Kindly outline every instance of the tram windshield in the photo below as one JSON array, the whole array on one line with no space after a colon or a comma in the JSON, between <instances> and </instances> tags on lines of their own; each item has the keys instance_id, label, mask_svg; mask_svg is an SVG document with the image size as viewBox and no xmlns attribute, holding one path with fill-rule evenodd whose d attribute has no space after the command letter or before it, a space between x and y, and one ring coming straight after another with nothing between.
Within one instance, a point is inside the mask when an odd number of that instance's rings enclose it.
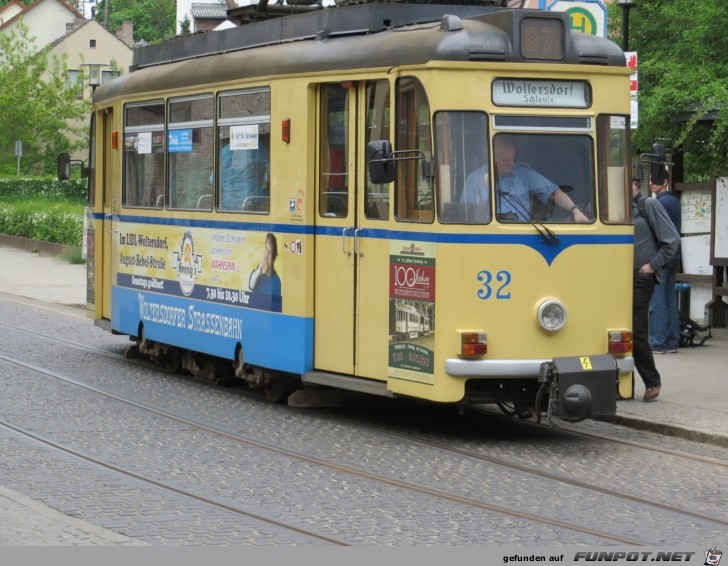
<instances>
[{"instance_id":1,"label":"tram windshield","mask_svg":"<svg viewBox=\"0 0 728 566\"><path fill-rule=\"evenodd\" d=\"M493 143L495 206L496 216L500 222L557 222L592 221L595 215L594 151L592 138L584 134L510 134L496 134ZM586 218L576 219L572 209L576 205Z\"/></svg>"},{"instance_id":2,"label":"tram windshield","mask_svg":"<svg viewBox=\"0 0 728 566\"><path fill-rule=\"evenodd\" d=\"M561 131L531 133L516 130L521 124L509 124L514 130L497 132L493 137L491 156L488 145L488 119L483 112L440 112L435 118L436 147L440 220L445 223L466 224L484 224L495 218L500 222L515 223L551 222L555 223L590 222L595 220L596 190L593 137L584 130L591 130L590 120L586 118L559 118ZM564 120L579 120L579 122L563 124ZM540 125L550 128L555 125L548 122ZM533 127L534 118L530 117L529 127Z\"/></svg>"}]
</instances>

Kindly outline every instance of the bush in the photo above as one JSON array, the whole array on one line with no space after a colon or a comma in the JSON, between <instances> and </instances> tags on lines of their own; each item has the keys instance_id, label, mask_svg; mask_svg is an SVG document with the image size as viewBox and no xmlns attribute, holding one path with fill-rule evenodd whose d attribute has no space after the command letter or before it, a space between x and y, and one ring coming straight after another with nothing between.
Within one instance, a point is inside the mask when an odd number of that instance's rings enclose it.
<instances>
[{"instance_id":1,"label":"bush","mask_svg":"<svg viewBox=\"0 0 728 566\"><path fill-rule=\"evenodd\" d=\"M37 200L29 201L0 203L0 232L9 235L62 244L72 246L81 246L83 237L83 206L78 204L59 203Z\"/></svg>"},{"instance_id":2,"label":"bush","mask_svg":"<svg viewBox=\"0 0 728 566\"><path fill-rule=\"evenodd\" d=\"M87 188L87 180L80 179L64 181L47 178L0 178L0 233L77 247L82 245L84 210Z\"/></svg>"},{"instance_id":3,"label":"bush","mask_svg":"<svg viewBox=\"0 0 728 566\"><path fill-rule=\"evenodd\" d=\"M48 199L58 202L66 202L80 204L86 204L88 179L73 179L65 181L60 181L50 178L0 178L0 201L19 199L25 200L34 199Z\"/></svg>"}]
</instances>

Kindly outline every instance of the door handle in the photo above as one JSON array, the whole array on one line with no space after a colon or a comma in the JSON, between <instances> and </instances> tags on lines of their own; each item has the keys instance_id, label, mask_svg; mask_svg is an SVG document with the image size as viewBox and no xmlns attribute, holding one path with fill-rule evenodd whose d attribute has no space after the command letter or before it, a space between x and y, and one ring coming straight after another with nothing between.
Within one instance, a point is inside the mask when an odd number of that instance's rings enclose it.
<instances>
[{"instance_id":1,"label":"door handle","mask_svg":"<svg viewBox=\"0 0 728 566\"><path fill-rule=\"evenodd\" d=\"M354 253L360 257L362 257L365 255L363 253L359 251L359 233L363 231L363 228L359 228L354 230Z\"/></svg>"},{"instance_id":2,"label":"door handle","mask_svg":"<svg viewBox=\"0 0 728 566\"><path fill-rule=\"evenodd\" d=\"M347 227L343 229L342 234L342 252L349 256L351 256L351 252L347 250L347 237L346 235L348 230L352 230L354 228L352 227Z\"/></svg>"}]
</instances>

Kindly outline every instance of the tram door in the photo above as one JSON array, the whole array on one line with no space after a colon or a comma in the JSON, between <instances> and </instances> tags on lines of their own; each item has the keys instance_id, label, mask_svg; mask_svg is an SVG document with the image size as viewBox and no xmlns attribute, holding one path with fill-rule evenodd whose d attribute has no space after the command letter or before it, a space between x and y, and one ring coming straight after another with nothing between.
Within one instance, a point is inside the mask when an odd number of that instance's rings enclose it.
<instances>
[{"instance_id":1,"label":"tram door","mask_svg":"<svg viewBox=\"0 0 728 566\"><path fill-rule=\"evenodd\" d=\"M388 134L374 128L369 122L388 123L389 81L372 81L365 84L353 82L323 84L319 90L318 174L315 251L315 328L314 365L317 370L359 375L382 380L386 379L388 294L388 240L365 237L385 228L390 215L388 187L370 186L366 183L364 148L371 134L379 140ZM372 107L376 102L381 107L377 110Z\"/></svg>"},{"instance_id":2,"label":"tram door","mask_svg":"<svg viewBox=\"0 0 728 566\"><path fill-rule=\"evenodd\" d=\"M317 370L350 374L354 372L355 255L353 247L356 228L355 215L355 144L356 90L345 83L330 83L319 86L318 107L318 150L316 207L314 307L314 366Z\"/></svg>"},{"instance_id":3,"label":"tram door","mask_svg":"<svg viewBox=\"0 0 728 566\"><path fill-rule=\"evenodd\" d=\"M109 107L105 112L99 113L102 140L99 164L101 171L101 193L103 212L103 224L102 233L103 243L100 257L96 257L96 263L102 265L102 282L96 282L96 300L101 301L103 318L111 320L111 257L113 232L112 227L112 149L111 145L113 112Z\"/></svg>"}]
</instances>

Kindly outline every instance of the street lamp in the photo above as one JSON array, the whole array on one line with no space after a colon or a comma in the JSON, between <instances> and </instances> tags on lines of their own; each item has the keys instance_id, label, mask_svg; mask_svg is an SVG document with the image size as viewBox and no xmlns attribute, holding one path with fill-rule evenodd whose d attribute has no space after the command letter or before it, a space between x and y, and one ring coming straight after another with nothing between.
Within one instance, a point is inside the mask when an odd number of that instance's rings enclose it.
<instances>
[{"instance_id":1,"label":"street lamp","mask_svg":"<svg viewBox=\"0 0 728 566\"><path fill-rule=\"evenodd\" d=\"M629 13L630 9L634 8L637 4L637 0L617 0L616 5L623 9L623 43L622 47L623 51L628 51L628 33Z\"/></svg>"},{"instance_id":2,"label":"street lamp","mask_svg":"<svg viewBox=\"0 0 728 566\"><path fill-rule=\"evenodd\" d=\"M91 64L82 64L81 67L88 67L88 83L90 87L92 92L92 96L98 86L100 86L102 77L101 67L106 67L110 65L104 64L93 63Z\"/></svg>"}]
</instances>

